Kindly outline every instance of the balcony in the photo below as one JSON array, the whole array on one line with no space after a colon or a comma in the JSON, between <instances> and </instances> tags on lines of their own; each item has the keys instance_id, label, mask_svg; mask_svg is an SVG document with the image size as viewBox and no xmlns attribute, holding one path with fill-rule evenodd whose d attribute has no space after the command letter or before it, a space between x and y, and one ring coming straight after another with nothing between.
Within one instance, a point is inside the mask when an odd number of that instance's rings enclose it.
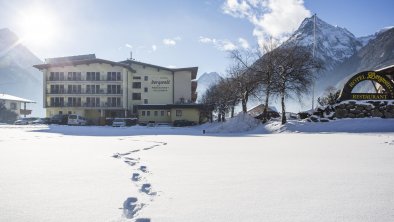
<instances>
[{"instance_id":1,"label":"balcony","mask_svg":"<svg viewBox=\"0 0 394 222\"><path fill-rule=\"evenodd\" d=\"M49 77L45 79L47 80L45 81L50 82L120 82L124 80L122 78L118 79L108 78L100 79L96 79L78 78L59 78L51 78Z\"/></svg>"},{"instance_id":2,"label":"balcony","mask_svg":"<svg viewBox=\"0 0 394 222\"><path fill-rule=\"evenodd\" d=\"M82 91L74 90L48 90L45 92L49 95L121 95L123 94L123 90L122 90L115 92L104 90L102 89L98 91L92 90L80 90Z\"/></svg>"},{"instance_id":3,"label":"balcony","mask_svg":"<svg viewBox=\"0 0 394 222\"><path fill-rule=\"evenodd\" d=\"M87 108L111 109L119 109L123 108L123 103L113 104L105 102L104 102L96 104L97 103L85 103L81 104L77 103L76 104L64 103L46 104L46 108Z\"/></svg>"}]
</instances>

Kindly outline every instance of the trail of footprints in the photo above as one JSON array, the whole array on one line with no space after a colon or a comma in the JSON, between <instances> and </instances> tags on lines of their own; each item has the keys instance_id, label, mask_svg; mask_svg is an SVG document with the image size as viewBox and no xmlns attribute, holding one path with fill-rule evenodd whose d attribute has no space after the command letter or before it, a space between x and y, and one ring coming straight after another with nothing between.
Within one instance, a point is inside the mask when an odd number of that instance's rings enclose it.
<instances>
[{"instance_id":1,"label":"trail of footprints","mask_svg":"<svg viewBox=\"0 0 394 222\"><path fill-rule=\"evenodd\" d=\"M133 156L138 152L149 150L160 146L167 145L167 143L161 142L151 141L156 144L144 148L132 150L128 152L124 153L116 153L111 156L114 158L119 159L133 168L134 171L131 178L132 183L138 187L140 192L143 193L149 197L151 201L153 201L153 197L157 195L157 192L153 191L150 183L149 183L144 175L150 173L146 165L140 165L140 158ZM123 215L128 219L134 219L138 214L141 209L147 205L146 203L142 203L135 197L128 197L123 204ZM136 218L135 221L138 222L150 222L150 218Z\"/></svg>"}]
</instances>

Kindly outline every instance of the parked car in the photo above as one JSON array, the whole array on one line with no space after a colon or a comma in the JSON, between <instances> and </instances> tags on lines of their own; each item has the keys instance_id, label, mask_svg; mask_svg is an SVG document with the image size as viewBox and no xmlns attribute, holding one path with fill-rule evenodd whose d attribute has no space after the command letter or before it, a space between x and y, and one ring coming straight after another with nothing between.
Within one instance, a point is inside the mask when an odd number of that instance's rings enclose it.
<instances>
[{"instance_id":1,"label":"parked car","mask_svg":"<svg viewBox=\"0 0 394 222\"><path fill-rule=\"evenodd\" d=\"M50 122L50 118L39 118L35 120L31 123L35 125L42 124L49 124Z\"/></svg>"},{"instance_id":2,"label":"parked car","mask_svg":"<svg viewBox=\"0 0 394 222\"><path fill-rule=\"evenodd\" d=\"M52 116L50 120L50 123L53 124L67 125L68 121L68 115L57 114L57 115Z\"/></svg>"},{"instance_id":3,"label":"parked car","mask_svg":"<svg viewBox=\"0 0 394 222\"><path fill-rule=\"evenodd\" d=\"M112 126L114 119L115 118L105 118L105 125L110 126Z\"/></svg>"},{"instance_id":4,"label":"parked car","mask_svg":"<svg viewBox=\"0 0 394 222\"><path fill-rule=\"evenodd\" d=\"M22 118L17 120L13 123L16 125L28 125L29 123L28 122L28 118Z\"/></svg>"},{"instance_id":5,"label":"parked car","mask_svg":"<svg viewBox=\"0 0 394 222\"><path fill-rule=\"evenodd\" d=\"M173 122L173 126L176 127L192 126L196 124L195 122L187 120L176 120Z\"/></svg>"},{"instance_id":6,"label":"parked car","mask_svg":"<svg viewBox=\"0 0 394 222\"><path fill-rule=\"evenodd\" d=\"M27 117L19 119L14 122L15 125L26 125L34 123L32 122L34 121L38 119L39 118L31 117L25 118Z\"/></svg>"},{"instance_id":7,"label":"parked car","mask_svg":"<svg viewBox=\"0 0 394 222\"><path fill-rule=\"evenodd\" d=\"M136 125L137 123L137 118L115 118L112 123L112 126L115 127L122 127Z\"/></svg>"},{"instance_id":8,"label":"parked car","mask_svg":"<svg viewBox=\"0 0 394 222\"><path fill-rule=\"evenodd\" d=\"M85 125L87 124L87 120L83 117L79 115L74 114L70 114L69 116L68 114L68 119L67 124L70 125Z\"/></svg>"},{"instance_id":9,"label":"parked car","mask_svg":"<svg viewBox=\"0 0 394 222\"><path fill-rule=\"evenodd\" d=\"M149 121L147 124L148 127L155 127L156 124L155 121Z\"/></svg>"}]
</instances>

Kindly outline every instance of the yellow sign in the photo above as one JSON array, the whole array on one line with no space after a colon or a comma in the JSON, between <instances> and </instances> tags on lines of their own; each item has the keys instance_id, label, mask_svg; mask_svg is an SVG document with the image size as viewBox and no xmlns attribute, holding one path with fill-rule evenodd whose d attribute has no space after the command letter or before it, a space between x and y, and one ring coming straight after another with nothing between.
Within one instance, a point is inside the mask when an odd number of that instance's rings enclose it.
<instances>
[{"instance_id":1,"label":"yellow sign","mask_svg":"<svg viewBox=\"0 0 394 222\"><path fill-rule=\"evenodd\" d=\"M387 94L351 94L352 98L350 99L357 100L387 100L388 98Z\"/></svg>"}]
</instances>

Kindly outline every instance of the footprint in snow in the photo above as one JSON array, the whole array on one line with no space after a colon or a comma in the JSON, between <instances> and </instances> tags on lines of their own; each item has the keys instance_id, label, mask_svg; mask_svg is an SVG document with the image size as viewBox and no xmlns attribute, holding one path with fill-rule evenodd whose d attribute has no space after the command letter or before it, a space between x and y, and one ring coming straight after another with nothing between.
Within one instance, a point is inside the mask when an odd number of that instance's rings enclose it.
<instances>
[{"instance_id":1,"label":"footprint in snow","mask_svg":"<svg viewBox=\"0 0 394 222\"><path fill-rule=\"evenodd\" d=\"M139 170L140 168L140 172L141 171L145 173L149 172L148 171L146 166L140 166Z\"/></svg>"},{"instance_id":2,"label":"footprint in snow","mask_svg":"<svg viewBox=\"0 0 394 222\"><path fill-rule=\"evenodd\" d=\"M152 189L151 184L147 183L146 183L142 185L140 191L147 194L147 195L151 195L152 196L157 195L157 192L152 192Z\"/></svg>"},{"instance_id":3,"label":"footprint in snow","mask_svg":"<svg viewBox=\"0 0 394 222\"><path fill-rule=\"evenodd\" d=\"M138 218L134 221L137 222L150 222L152 221L148 218Z\"/></svg>"},{"instance_id":4,"label":"footprint in snow","mask_svg":"<svg viewBox=\"0 0 394 222\"><path fill-rule=\"evenodd\" d=\"M128 219L131 219L135 217L138 212L139 211L143 208L144 204L140 203L138 203L138 199L134 197L130 197L126 199L123 204L123 212L124 216Z\"/></svg>"},{"instance_id":5,"label":"footprint in snow","mask_svg":"<svg viewBox=\"0 0 394 222\"><path fill-rule=\"evenodd\" d=\"M131 166L133 166L137 164L137 162L129 161L128 160L124 161L124 162Z\"/></svg>"},{"instance_id":6,"label":"footprint in snow","mask_svg":"<svg viewBox=\"0 0 394 222\"><path fill-rule=\"evenodd\" d=\"M135 161L139 161L140 159L141 158L137 158L125 157L125 159Z\"/></svg>"},{"instance_id":7,"label":"footprint in snow","mask_svg":"<svg viewBox=\"0 0 394 222\"><path fill-rule=\"evenodd\" d=\"M140 181L141 179L141 175L138 173L133 173L131 180L134 181Z\"/></svg>"},{"instance_id":8,"label":"footprint in snow","mask_svg":"<svg viewBox=\"0 0 394 222\"><path fill-rule=\"evenodd\" d=\"M131 153L138 152L141 150L139 149L135 149L137 150L130 151Z\"/></svg>"}]
</instances>

